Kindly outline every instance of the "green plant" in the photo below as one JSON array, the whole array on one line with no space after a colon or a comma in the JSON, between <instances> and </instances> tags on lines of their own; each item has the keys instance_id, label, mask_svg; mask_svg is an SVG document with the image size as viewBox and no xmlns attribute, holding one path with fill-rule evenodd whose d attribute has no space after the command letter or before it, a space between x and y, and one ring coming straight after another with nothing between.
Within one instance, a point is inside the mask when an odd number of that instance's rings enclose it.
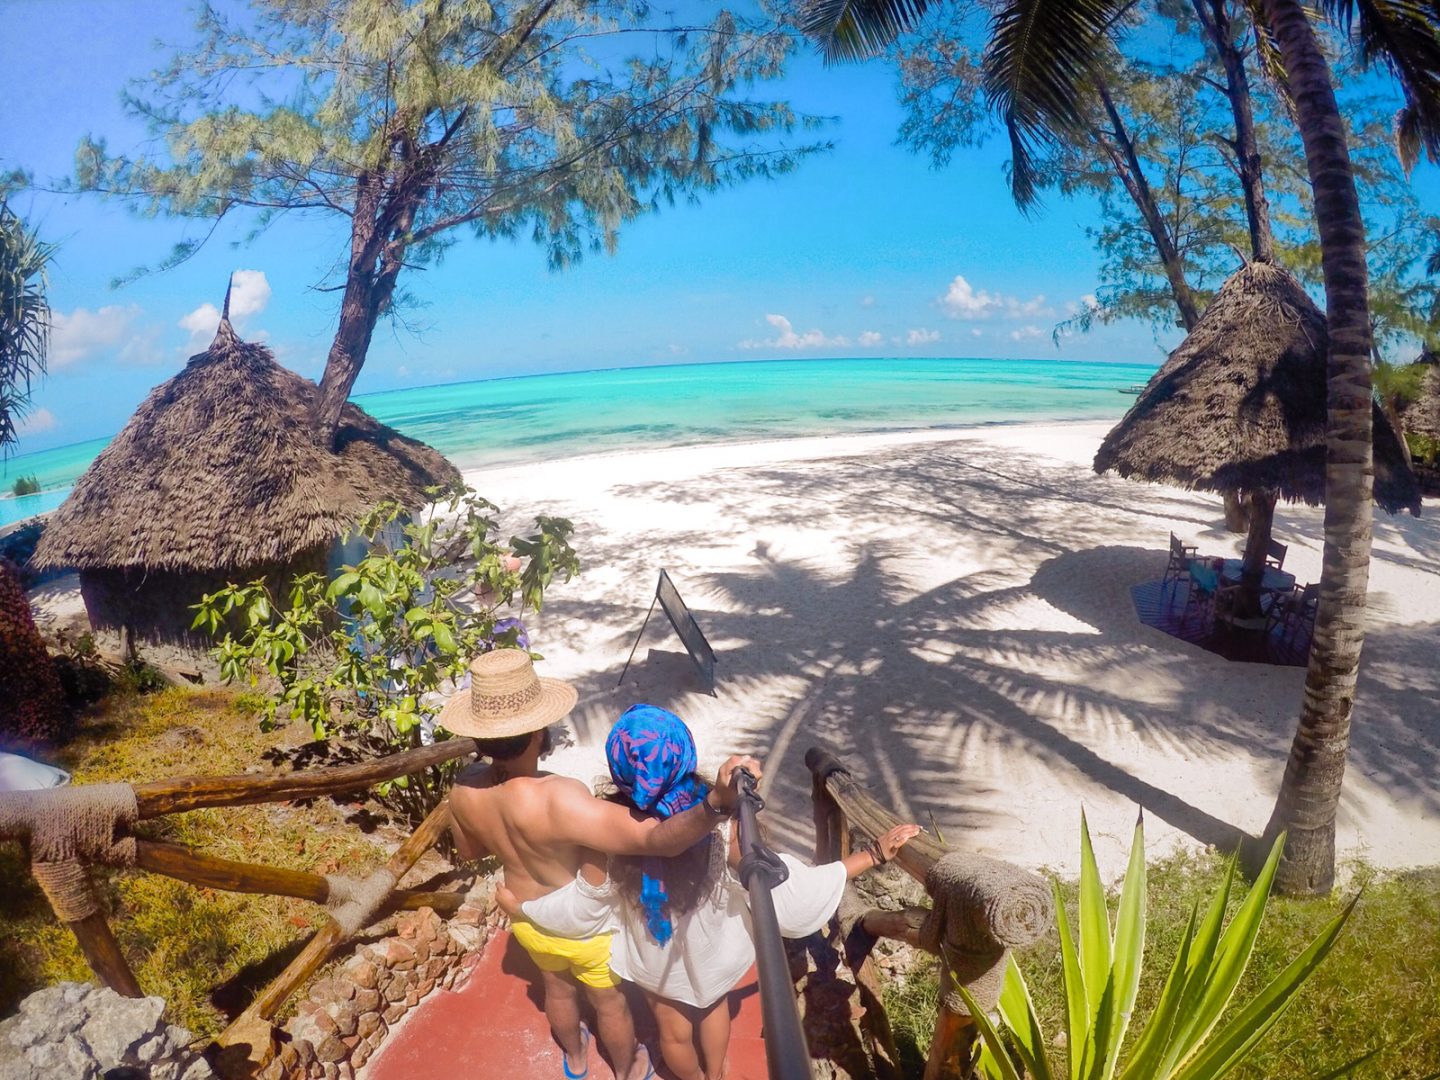
<instances>
[{"instance_id":1,"label":"green plant","mask_svg":"<svg viewBox=\"0 0 1440 1080\"><path fill-rule=\"evenodd\" d=\"M41 489L38 479L33 475L28 477L22 476L16 479L12 487L12 494L18 497L38 493Z\"/></svg>"},{"instance_id":2,"label":"green plant","mask_svg":"<svg viewBox=\"0 0 1440 1080\"><path fill-rule=\"evenodd\" d=\"M507 547L495 541L497 507L470 491L451 493L416 522L404 523L402 506L383 504L357 527L356 534L368 543L368 553L354 565L346 565L329 581L317 573L294 578L283 606L264 581L230 585L202 599L192 626L223 636L214 651L223 679L259 685L266 676L279 686L261 710L261 727L272 727L283 713L309 724L318 740L340 730L379 737L391 749L417 746L435 710L432 696L449 680L461 678L471 658L498 645L530 647L518 618L497 618L497 610L519 596L520 612L540 609L546 589L557 575L567 581L580 567L568 540L574 528L566 519L539 516L532 536L511 538ZM445 774L442 770L416 785L405 779L394 782L417 810L433 804Z\"/></svg>"},{"instance_id":3,"label":"green plant","mask_svg":"<svg viewBox=\"0 0 1440 1080\"><path fill-rule=\"evenodd\" d=\"M1220 1025L1248 963L1264 916L1285 838L1276 839L1262 870L1226 926L1225 916L1235 878L1236 857L1228 861L1222 883L1201 919L1199 902L1193 903L1181 943L1152 1013L1125 1055L1125 1038L1139 989L1146 928L1146 869L1142 820L1137 825L1113 929L1086 824L1082 815L1081 872L1076 930L1072 931L1058 883L1055 887L1065 1003L1066 1050L1063 1058L1047 1047L1034 1002L1017 964L1010 962L999 1004L998 1028L962 987L960 991L983 1039L977 1069L988 1080L1019 1080L1021 1069L1038 1080L1113 1080L1212 1080L1230 1072L1256 1047L1334 945L1356 904L1353 900L1269 983ZM1330 1075L1341 1075L1371 1055L1367 1054Z\"/></svg>"}]
</instances>

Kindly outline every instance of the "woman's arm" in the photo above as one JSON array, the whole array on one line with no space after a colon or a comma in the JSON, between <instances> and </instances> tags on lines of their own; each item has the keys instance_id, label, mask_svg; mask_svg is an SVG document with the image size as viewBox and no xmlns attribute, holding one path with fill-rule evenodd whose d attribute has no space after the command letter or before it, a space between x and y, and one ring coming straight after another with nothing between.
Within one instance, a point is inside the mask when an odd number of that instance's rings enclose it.
<instances>
[{"instance_id":1,"label":"woman's arm","mask_svg":"<svg viewBox=\"0 0 1440 1080\"><path fill-rule=\"evenodd\" d=\"M917 824L904 824L893 828L865 847L849 855L842 861L845 867L847 879L852 879L866 871L890 861L909 840L922 831Z\"/></svg>"}]
</instances>

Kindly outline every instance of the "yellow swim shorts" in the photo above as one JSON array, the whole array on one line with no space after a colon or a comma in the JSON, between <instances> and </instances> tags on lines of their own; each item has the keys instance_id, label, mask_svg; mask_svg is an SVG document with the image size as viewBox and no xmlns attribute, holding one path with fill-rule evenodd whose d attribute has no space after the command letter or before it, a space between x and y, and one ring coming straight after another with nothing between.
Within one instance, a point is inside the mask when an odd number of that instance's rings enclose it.
<instances>
[{"instance_id":1,"label":"yellow swim shorts","mask_svg":"<svg viewBox=\"0 0 1440 1080\"><path fill-rule=\"evenodd\" d=\"M529 922L514 919L511 929L513 935L542 971L553 972L568 971L584 986L600 989L617 987L621 981L610 969L611 934L606 932L587 939L577 940L556 937L545 933Z\"/></svg>"}]
</instances>

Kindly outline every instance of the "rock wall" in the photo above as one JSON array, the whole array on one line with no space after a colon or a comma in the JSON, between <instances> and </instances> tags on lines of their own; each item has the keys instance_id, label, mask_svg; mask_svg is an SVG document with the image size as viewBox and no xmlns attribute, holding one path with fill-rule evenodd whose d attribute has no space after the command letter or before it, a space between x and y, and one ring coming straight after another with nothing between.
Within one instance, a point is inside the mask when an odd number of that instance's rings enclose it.
<instances>
[{"instance_id":1,"label":"rock wall","mask_svg":"<svg viewBox=\"0 0 1440 1080\"><path fill-rule=\"evenodd\" d=\"M389 1031L405 1014L438 989L458 989L469 976L493 930L503 917L494 911L492 887L486 882L470 892L464 905L447 921L428 908L397 915L394 935L360 946L332 975L315 983L279 1036L277 1056L259 1073L263 1080L353 1080L355 1071L369 1061Z\"/></svg>"},{"instance_id":2,"label":"rock wall","mask_svg":"<svg viewBox=\"0 0 1440 1080\"><path fill-rule=\"evenodd\" d=\"M188 1049L193 1037L188 1030L164 1023L165 1002L159 997L129 999L104 986L67 982L38 991L23 1000L16 1015L0 1023L0 1080L99 1080L112 1074L131 1080L213 1080L214 1074L206 1059Z\"/></svg>"}]
</instances>

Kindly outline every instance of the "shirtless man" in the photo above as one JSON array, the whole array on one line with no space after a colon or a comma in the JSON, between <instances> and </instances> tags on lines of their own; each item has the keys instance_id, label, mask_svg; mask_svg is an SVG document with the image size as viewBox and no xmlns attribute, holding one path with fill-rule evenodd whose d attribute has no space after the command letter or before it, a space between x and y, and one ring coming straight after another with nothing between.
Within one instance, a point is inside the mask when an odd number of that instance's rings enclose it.
<instances>
[{"instance_id":1,"label":"shirtless man","mask_svg":"<svg viewBox=\"0 0 1440 1080\"><path fill-rule=\"evenodd\" d=\"M471 766L458 776L450 797L452 830L458 852L464 859L495 855L504 867L505 885L521 902L545 895L571 882L582 864L594 854L675 856L695 844L732 810L738 797L733 773L741 766L760 776L760 765L752 758L732 757L721 767L711 799L667 820L638 819L618 804L596 799L580 781L540 772L539 761L550 749L548 726L570 711L577 696L567 684L536 676L527 653L499 648L471 664L471 691L454 695L437 721L450 732L475 737L492 764ZM583 985L596 1014L598 1030L620 1080L643 1080L653 1074L647 1055L638 1055L633 1023L617 978L609 969L610 934L579 941L548 936L524 920L515 920L511 931L542 971L547 1019L565 1055L564 1076L576 1080L588 1073L588 1034L580 1024L578 991L567 974Z\"/></svg>"}]
</instances>

